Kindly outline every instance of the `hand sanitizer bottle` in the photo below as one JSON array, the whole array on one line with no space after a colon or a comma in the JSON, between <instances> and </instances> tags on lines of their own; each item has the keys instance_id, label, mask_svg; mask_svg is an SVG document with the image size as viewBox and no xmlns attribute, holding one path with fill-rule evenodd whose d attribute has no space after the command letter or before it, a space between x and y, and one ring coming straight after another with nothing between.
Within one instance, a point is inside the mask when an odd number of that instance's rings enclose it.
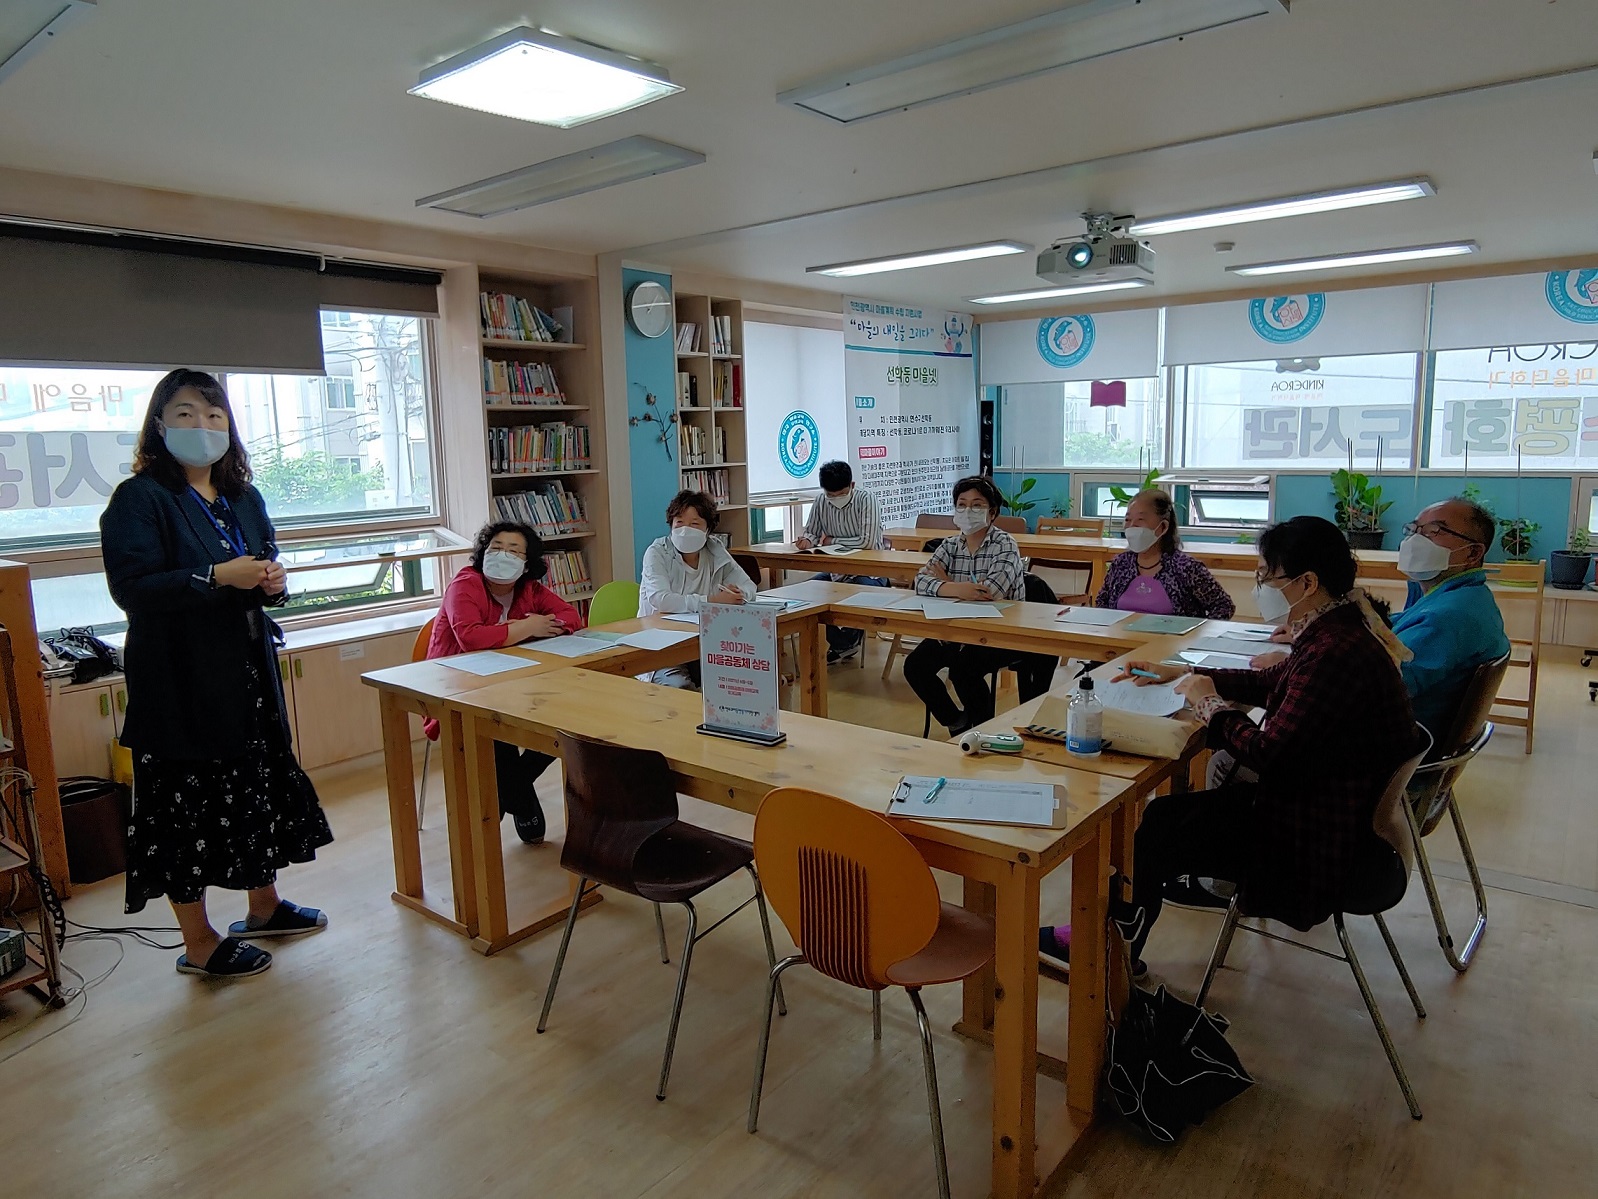
<instances>
[{"instance_id":1,"label":"hand sanitizer bottle","mask_svg":"<svg viewBox=\"0 0 1598 1199\"><path fill-rule=\"evenodd\" d=\"M1084 675L1079 680L1077 689L1070 700L1067 713L1067 749L1072 754L1087 757L1098 757L1102 750L1103 706L1094 691L1094 681L1091 676Z\"/></svg>"}]
</instances>

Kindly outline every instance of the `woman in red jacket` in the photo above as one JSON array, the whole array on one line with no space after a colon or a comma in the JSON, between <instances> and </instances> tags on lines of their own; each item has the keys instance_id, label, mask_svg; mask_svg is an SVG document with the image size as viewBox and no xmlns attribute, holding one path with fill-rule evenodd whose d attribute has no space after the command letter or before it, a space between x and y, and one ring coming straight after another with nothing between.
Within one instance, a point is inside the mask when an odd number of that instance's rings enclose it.
<instances>
[{"instance_id":1,"label":"woman in red jacket","mask_svg":"<svg viewBox=\"0 0 1598 1199\"><path fill-rule=\"evenodd\" d=\"M518 522L502 521L489 524L477 534L470 564L462 568L447 587L427 651L428 659L494 649L535 639L558 636L582 629L584 622L579 612L540 581L547 572L540 540L533 528ZM518 836L528 844L540 843L545 837L545 818L535 790L536 780L554 759L548 755L496 741L495 756L501 813L512 815ZM438 723L429 720L424 731L432 739L438 738Z\"/></svg>"}]
</instances>

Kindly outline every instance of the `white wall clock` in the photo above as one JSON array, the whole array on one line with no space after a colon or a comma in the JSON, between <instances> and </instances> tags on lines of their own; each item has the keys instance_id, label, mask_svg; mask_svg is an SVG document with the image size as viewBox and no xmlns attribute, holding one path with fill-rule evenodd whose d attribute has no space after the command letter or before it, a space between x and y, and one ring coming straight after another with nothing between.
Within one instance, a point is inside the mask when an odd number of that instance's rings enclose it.
<instances>
[{"instance_id":1,"label":"white wall clock","mask_svg":"<svg viewBox=\"0 0 1598 1199\"><path fill-rule=\"evenodd\" d=\"M667 289L657 282L645 280L634 285L627 296L627 312L629 321L638 333L647 338L657 338L663 335L673 326L673 306L671 297Z\"/></svg>"}]
</instances>

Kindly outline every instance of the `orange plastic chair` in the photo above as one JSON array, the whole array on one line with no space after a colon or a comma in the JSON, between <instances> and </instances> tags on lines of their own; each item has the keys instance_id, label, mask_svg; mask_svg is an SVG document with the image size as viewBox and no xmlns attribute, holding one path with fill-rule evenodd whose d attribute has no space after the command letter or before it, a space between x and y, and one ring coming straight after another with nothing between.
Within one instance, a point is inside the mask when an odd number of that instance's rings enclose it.
<instances>
[{"instance_id":1,"label":"orange plastic chair","mask_svg":"<svg viewBox=\"0 0 1598 1199\"><path fill-rule=\"evenodd\" d=\"M881 1039L880 992L889 986L905 987L914 1008L921 1040L940 1199L950 1195L930 1024L918 991L924 986L960 981L981 969L994 957L994 921L941 900L931 871L912 843L881 815L832 796L800 788L779 788L767 794L756 815L753 852L767 899L795 939L800 952L776 964L770 972L748 1119L748 1132L756 1132L770 1034L771 1012L781 975L790 967L804 962L831 978L873 994L874 1037Z\"/></svg>"},{"instance_id":2,"label":"orange plastic chair","mask_svg":"<svg viewBox=\"0 0 1598 1199\"><path fill-rule=\"evenodd\" d=\"M422 831L425 812L426 793L432 741L427 738L424 750L424 759L418 794L417 811L418 831ZM430 618L420 629L414 642L410 660L414 663L425 660L437 617Z\"/></svg>"}]
</instances>

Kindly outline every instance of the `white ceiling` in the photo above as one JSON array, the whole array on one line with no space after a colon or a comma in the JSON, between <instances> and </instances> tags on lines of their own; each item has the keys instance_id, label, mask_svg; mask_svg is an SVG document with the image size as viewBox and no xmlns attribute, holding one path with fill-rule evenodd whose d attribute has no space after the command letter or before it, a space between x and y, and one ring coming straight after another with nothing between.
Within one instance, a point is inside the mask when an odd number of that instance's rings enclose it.
<instances>
[{"instance_id":1,"label":"white ceiling","mask_svg":"<svg viewBox=\"0 0 1598 1199\"><path fill-rule=\"evenodd\" d=\"M668 267L954 306L979 293L1039 286L1026 256L836 283L803 273L807 265L1004 237L1043 245L1079 230L1084 207L1148 215L1395 177L1429 174L1439 187L1434 200L1159 239L1159 292L1179 294L1250 285L1224 273L1225 263L1474 237L1488 263L1597 253L1598 65L1590 72L1411 104L1408 98L1598 64L1598 4L1586 0L1294 0L1293 11L845 128L776 104L775 93L815 77L1047 10L1052 0L872 0L555 0L531 6L508 0L100 0L97 11L0 85L0 165L477 233L589 253L615 250ZM684 94L572 131L551 130L406 95L422 68L518 23L540 25L662 62ZM416 197L638 132L706 152L705 165L486 221L414 208ZM1238 246L1223 259L1210 246L1224 237ZM1306 120L1378 104L1374 113Z\"/></svg>"}]
</instances>

